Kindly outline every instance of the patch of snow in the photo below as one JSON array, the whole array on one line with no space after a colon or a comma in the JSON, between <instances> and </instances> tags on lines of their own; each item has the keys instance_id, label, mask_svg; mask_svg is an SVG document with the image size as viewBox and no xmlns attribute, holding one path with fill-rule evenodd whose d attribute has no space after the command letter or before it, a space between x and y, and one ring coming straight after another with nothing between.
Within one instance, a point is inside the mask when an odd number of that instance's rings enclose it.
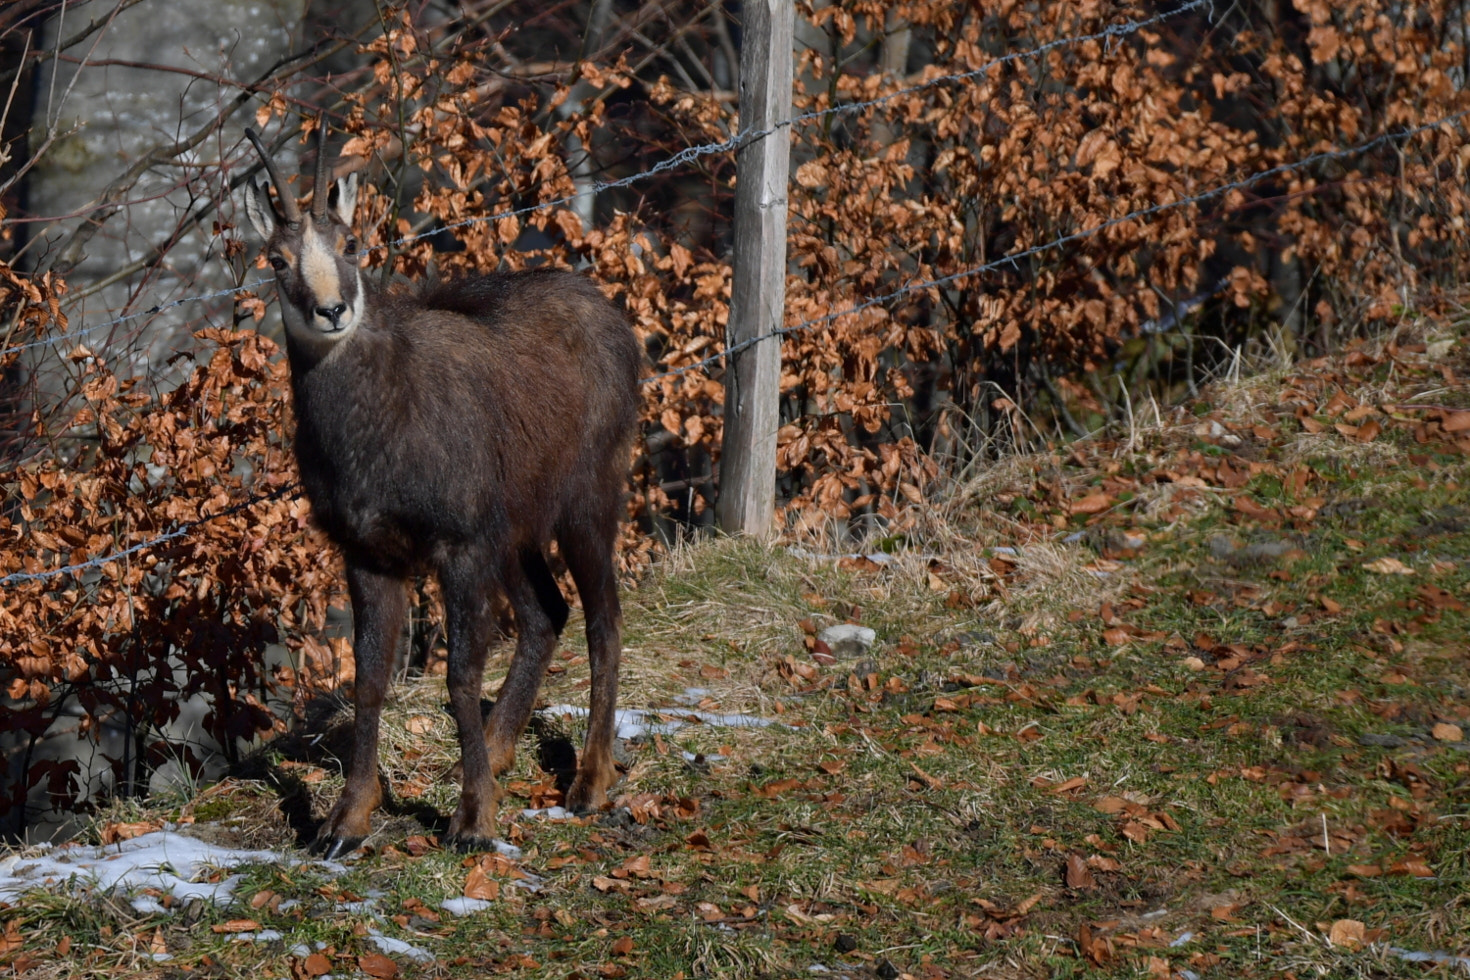
<instances>
[{"instance_id":1,"label":"patch of snow","mask_svg":"<svg viewBox=\"0 0 1470 980\"><path fill-rule=\"evenodd\" d=\"M271 929L264 929L253 932L238 933L231 937L234 942L266 942L280 940L285 937L279 930Z\"/></svg>"},{"instance_id":2,"label":"patch of snow","mask_svg":"<svg viewBox=\"0 0 1470 980\"><path fill-rule=\"evenodd\" d=\"M372 942L383 952L401 955L420 963L428 963L433 962L435 958L433 954L402 940L382 935L375 929L370 928L368 938Z\"/></svg>"},{"instance_id":3,"label":"patch of snow","mask_svg":"<svg viewBox=\"0 0 1470 980\"><path fill-rule=\"evenodd\" d=\"M541 819L549 821L560 821L572 819L576 816L570 811L561 806L554 806L543 808L525 808L520 812L523 819Z\"/></svg>"},{"instance_id":4,"label":"patch of snow","mask_svg":"<svg viewBox=\"0 0 1470 980\"><path fill-rule=\"evenodd\" d=\"M380 889L369 889L361 900L337 903L336 910L345 911L356 914L374 915L377 900L385 896L385 892Z\"/></svg>"},{"instance_id":5,"label":"patch of snow","mask_svg":"<svg viewBox=\"0 0 1470 980\"><path fill-rule=\"evenodd\" d=\"M1470 956L1459 955L1441 951L1424 952L1420 951L1412 951L1390 946L1387 951L1403 960L1411 962L1432 962L1437 964L1454 965L1470 970Z\"/></svg>"},{"instance_id":6,"label":"patch of snow","mask_svg":"<svg viewBox=\"0 0 1470 980\"><path fill-rule=\"evenodd\" d=\"M448 899L440 903L441 908L457 916L464 916L490 908L493 903L486 900L461 897Z\"/></svg>"},{"instance_id":7,"label":"patch of snow","mask_svg":"<svg viewBox=\"0 0 1470 980\"><path fill-rule=\"evenodd\" d=\"M1191 931L1184 931L1169 944L1170 948L1176 948L1181 947L1187 944L1194 938L1195 934Z\"/></svg>"},{"instance_id":8,"label":"patch of snow","mask_svg":"<svg viewBox=\"0 0 1470 980\"><path fill-rule=\"evenodd\" d=\"M876 630L850 623L843 623L826 628L818 634L818 639L827 644L831 652L835 655L850 658L855 658L863 655L875 644L877 636Z\"/></svg>"},{"instance_id":9,"label":"patch of snow","mask_svg":"<svg viewBox=\"0 0 1470 980\"><path fill-rule=\"evenodd\" d=\"M617 738L625 740L641 739L651 734L669 734L686 726L690 717L708 725L722 727L766 727L778 722L756 716L678 709L661 712L656 710L618 709L615 716ZM568 705L555 705L544 709L539 713L553 717L567 715L578 718L586 718L590 709Z\"/></svg>"},{"instance_id":10,"label":"patch of snow","mask_svg":"<svg viewBox=\"0 0 1470 980\"><path fill-rule=\"evenodd\" d=\"M145 894L136 896L131 900L130 905L134 910L143 915L166 914L167 910L154 896Z\"/></svg>"},{"instance_id":11,"label":"patch of snow","mask_svg":"<svg viewBox=\"0 0 1470 980\"><path fill-rule=\"evenodd\" d=\"M896 560L898 555L884 552L860 553L856 552L842 553L819 553L797 546L789 546L786 551L796 557L811 560L855 560L866 559L880 565L885 565ZM924 554L916 554L912 556L921 560L930 560L936 556Z\"/></svg>"},{"instance_id":12,"label":"patch of snow","mask_svg":"<svg viewBox=\"0 0 1470 980\"><path fill-rule=\"evenodd\" d=\"M280 852L267 850L239 850L221 847L170 831L155 831L117 844L33 849L34 853L12 854L0 860L0 899L14 899L30 891L74 887L91 887L102 891L156 889L182 902L193 899L223 904L229 900L241 877L233 874L217 882L195 882L206 870L233 867L244 864L298 864ZM153 896L139 896L132 905L141 912L163 911L163 907Z\"/></svg>"}]
</instances>

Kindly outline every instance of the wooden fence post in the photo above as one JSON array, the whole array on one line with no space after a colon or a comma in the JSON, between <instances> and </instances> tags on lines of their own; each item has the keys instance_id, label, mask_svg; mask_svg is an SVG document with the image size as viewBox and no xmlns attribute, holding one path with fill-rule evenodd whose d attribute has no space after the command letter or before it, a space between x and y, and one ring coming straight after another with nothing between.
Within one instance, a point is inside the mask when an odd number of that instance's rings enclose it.
<instances>
[{"instance_id":1,"label":"wooden fence post","mask_svg":"<svg viewBox=\"0 0 1470 980\"><path fill-rule=\"evenodd\" d=\"M786 260L787 189L791 141L789 126L781 126L767 136L748 141L737 153L732 291L727 328L727 348L773 332L783 325ZM720 487L716 515L726 533L764 536L772 527L774 508L781 341L773 339L755 343L732 356L727 363ZM793 64L794 0L744 0L740 68L739 120L742 131L771 129L790 120Z\"/></svg>"}]
</instances>

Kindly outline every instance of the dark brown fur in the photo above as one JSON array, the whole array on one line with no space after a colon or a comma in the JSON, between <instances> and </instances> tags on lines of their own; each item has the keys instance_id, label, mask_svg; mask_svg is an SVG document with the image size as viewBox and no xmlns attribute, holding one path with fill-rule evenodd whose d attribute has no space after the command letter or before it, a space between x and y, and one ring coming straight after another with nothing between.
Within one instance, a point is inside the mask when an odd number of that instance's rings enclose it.
<instances>
[{"instance_id":1,"label":"dark brown fur","mask_svg":"<svg viewBox=\"0 0 1470 980\"><path fill-rule=\"evenodd\" d=\"M378 728L394 652L404 624L407 578L428 571L438 576L445 601L449 696L462 751L462 793L447 835L462 846L481 846L494 836L499 774L510 765L569 609L545 560L555 540L583 602L592 676L588 735L566 803L574 810L601 807L616 777L611 751L621 640L614 552L630 443L636 422L640 349L626 318L587 278L551 269L429 282L414 292L378 293L362 277L350 222L356 198L355 176L336 186L330 207L324 195L327 168L320 162L310 216L289 200L276 205L252 183L245 210L266 239L285 319L297 424L294 448L314 518L343 552L354 615L355 743L343 793L320 829L317 842L331 857L354 848L370 831L370 814L382 801L377 772ZM486 652L496 627L495 602L503 596L516 614L517 649L488 721L481 723L480 698Z\"/></svg>"},{"instance_id":2,"label":"dark brown fur","mask_svg":"<svg viewBox=\"0 0 1470 980\"><path fill-rule=\"evenodd\" d=\"M568 610L544 559L549 542L557 540L587 610L594 716L569 805L600 806L615 777L610 746L620 644L620 614L612 559L635 409L639 350L625 319L586 278L562 272L540 271L441 282L412 295L369 297L370 316L351 338L314 366L293 354L297 457L316 520L344 551L356 620L357 700L356 751L343 798L321 830L326 849L341 852L368 833L367 815L379 802L375 756L378 717L404 612L404 579L430 569L441 579L448 615L450 705L460 728L465 789L450 834L474 846L493 834L496 794L492 777L509 766ZM516 614L519 636L515 658L482 734L478 714L484 658L494 627L490 598L503 590Z\"/></svg>"}]
</instances>

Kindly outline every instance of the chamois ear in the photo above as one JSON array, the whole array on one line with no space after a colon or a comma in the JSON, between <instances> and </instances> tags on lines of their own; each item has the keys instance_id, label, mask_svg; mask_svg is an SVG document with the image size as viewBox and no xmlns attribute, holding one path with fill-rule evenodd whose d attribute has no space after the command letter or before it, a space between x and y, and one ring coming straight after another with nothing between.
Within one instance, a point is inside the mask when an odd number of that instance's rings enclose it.
<instances>
[{"instance_id":1,"label":"chamois ear","mask_svg":"<svg viewBox=\"0 0 1470 980\"><path fill-rule=\"evenodd\" d=\"M357 200L358 190L358 175L354 172L337 182L334 188L334 207L337 215L343 224L351 226Z\"/></svg>"},{"instance_id":2,"label":"chamois ear","mask_svg":"<svg viewBox=\"0 0 1470 980\"><path fill-rule=\"evenodd\" d=\"M272 237L279 222L278 216L266 190L252 180L246 184L245 208L246 214L252 226L267 241Z\"/></svg>"}]
</instances>

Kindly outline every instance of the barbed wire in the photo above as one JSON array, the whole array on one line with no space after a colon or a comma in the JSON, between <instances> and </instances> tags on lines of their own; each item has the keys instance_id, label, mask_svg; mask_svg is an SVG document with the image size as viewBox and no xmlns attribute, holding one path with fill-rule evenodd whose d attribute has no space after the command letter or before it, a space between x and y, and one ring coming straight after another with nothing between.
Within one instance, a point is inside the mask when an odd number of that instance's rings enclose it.
<instances>
[{"instance_id":1,"label":"barbed wire","mask_svg":"<svg viewBox=\"0 0 1470 980\"><path fill-rule=\"evenodd\" d=\"M1079 241L1126 222L1199 203L1323 161L1348 157L1455 122L1470 115L1469 108L1420 126L1382 135L1352 147L1315 153L1298 161L1281 164L1258 173L1187 197L1139 209L1084 229L965 270L921 282L912 283L849 307L748 339L698 361L645 377L642 385L707 367L765 341L801 332L925 290L937 288L1007 266L1016 267L1021 260ZM179 525L175 529L118 552L39 573L14 573L0 578L0 587L56 577L97 568L183 536L206 522L234 514L263 501L277 498L300 487L294 484L235 505L217 514Z\"/></svg>"},{"instance_id":2,"label":"barbed wire","mask_svg":"<svg viewBox=\"0 0 1470 980\"><path fill-rule=\"evenodd\" d=\"M78 339L107 328L142 317L154 315L191 302L208 300L237 293L273 282L273 279L265 278L208 293L184 297L158 304L150 308L121 316L66 333L23 344L0 349L0 357L38 347L49 346L67 340Z\"/></svg>"},{"instance_id":3,"label":"barbed wire","mask_svg":"<svg viewBox=\"0 0 1470 980\"><path fill-rule=\"evenodd\" d=\"M257 495L249 499L226 508L218 513L180 524L170 531L138 543L120 551L45 571L32 573L22 572L11 573L0 578L0 587L46 580L64 575L81 573L125 558L187 535L200 526L214 520L234 515L260 503L277 499L300 488L299 483L292 483L271 492Z\"/></svg>"},{"instance_id":4,"label":"barbed wire","mask_svg":"<svg viewBox=\"0 0 1470 980\"><path fill-rule=\"evenodd\" d=\"M462 227L519 216L572 203L580 198L627 186L663 172L675 169L704 156L739 150L746 145L802 123L830 115L862 111L902 97L944 84L973 79L1003 65L1040 56L1058 48L1095 41L1120 38L1190 10L1213 5L1213 0L1190 0L1174 10L1142 20L1112 25L1100 31L1053 40L1035 48L998 57L977 68L939 76L868 101L844 104L807 112L764 128L744 129L726 140L685 148L645 171L616 180L595 182L590 188L552 200L490 215L467 218L375 247L380 249L408 244Z\"/></svg>"},{"instance_id":5,"label":"barbed wire","mask_svg":"<svg viewBox=\"0 0 1470 980\"><path fill-rule=\"evenodd\" d=\"M1173 201L1157 204L1110 219L1099 224L968 269L926 281L913 283L847 308L747 339L698 361L645 377L644 384L696 370L743 351L764 341L804 331L903 297L1008 266L1016 269L1020 260L1085 239L1115 226L1168 211L1200 203L1313 164L1360 154L1392 141L1411 138L1416 135L1457 121L1470 114L1468 109L1419 126L1380 136L1350 148L1320 152L1294 162L1281 164L1242 179Z\"/></svg>"},{"instance_id":6,"label":"barbed wire","mask_svg":"<svg viewBox=\"0 0 1470 980\"><path fill-rule=\"evenodd\" d=\"M369 251L397 248L464 227L518 217L571 204L579 199L632 185L686 165L705 156L736 151L749 144L795 126L831 115L859 112L942 85L974 79L1004 65L1041 56L1060 48L1092 42L1120 39L1191 10L1209 6L1213 14L1213 0L1189 0L1176 9L1141 20L1110 25L1098 31L1057 39L1027 50L997 57L974 69L937 76L873 99L808 111L765 128L748 128L725 140L686 147L641 172L613 180L595 182L589 187L555 199L490 214L466 218L372 247ZM191 302L220 298L271 283L273 279L265 278L204 294L188 296L73 331L0 350L0 357L81 337L131 320L154 315Z\"/></svg>"},{"instance_id":7,"label":"barbed wire","mask_svg":"<svg viewBox=\"0 0 1470 980\"><path fill-rule=\"evenodd\" d=\"M1189 0L1178 8L1143 20L1111 25L1094 33L1053 40L1035 48L998 57L975 69L936 77L863 102L847 103L797 115L787 123L779 123L770 129L762 131L755 135L765 136L783 127L822 118L829 115L861 111L949 82L969 80L987 74L995 68L1015 61L1029 59L1063 47L1094 41L1109 41L1121 38L1194 9L1209 6L1213 20L1213 0Z\"/></svg>"}]
</instances>

